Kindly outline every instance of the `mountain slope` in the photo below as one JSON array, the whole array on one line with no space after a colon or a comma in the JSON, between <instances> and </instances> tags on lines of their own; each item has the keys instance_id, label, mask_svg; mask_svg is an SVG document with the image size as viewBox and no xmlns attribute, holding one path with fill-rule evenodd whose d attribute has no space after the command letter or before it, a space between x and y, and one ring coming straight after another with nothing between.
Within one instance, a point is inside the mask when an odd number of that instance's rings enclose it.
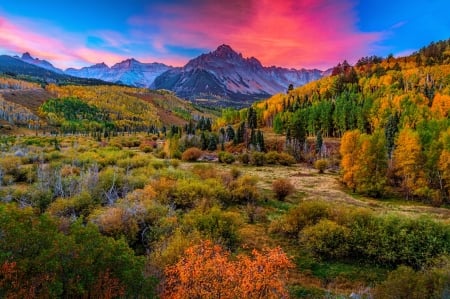
<instances>
[{"instance_id":1,"label":"mountain slope","mask_svg":"<svg viewBox=\"0 0 450 299\"><path fill-rule=\"evenodd\" d=\"M85 78L91 78L100 79L106 81L140 87L149 87L153 82L157 76L170 69L171 67L161 63L142 63L134 59L128 59L116 64L110 68L105 63L96 64L92 66L79 69L69 68L64 73L74 76Z\"/></svg>"},{"instance_id":2,"label":"mountain slope","mask_svg":"<svg viewBox=\"0 0 450 299\"><path fill-rule=\"evenodd\" d=\"M55 68L52 64L45 60L42 60L38 58L34 58L30 55L31 54L27 52L23 54L20 59L25 62L54 72L56 73L63 74L63 72L61 69Z\"/></svg>"},{"instance_id":3,"label":"mountain slope","mask_svg":"<svg viewBox=\"0 0 450 299\"><path fill-rule=\"evenodd\" d=\"M214 51L207 54L203 54L187 63L184 67L170 70L155 79L152 87L158 89L168 89L176 92L177 96L188 98L192 100L199 98L217 99L223 104L237 106L244 106L258 99L264 98L287 89L289 85L299 86L322 77L322 70L299 70L276 67L264 67L255 57L243 58L242 54L238 54L229 45L221 45Z\"/></svg>"},{"instance_id":4,"label":"mountain slope","mask_svg":"<svg viewBox=\"0 0 450 299\"><path fill-rule=\"evenodd\" d=\"M57 73L48 69L26 62L19 58L15 58L7 55L0 55L0 73L6 74L12 77L15 77L29 81L36 82L43 84L53 83L64 84L93 85L111 85L111 83L95 79L88 79L76 77L64 74Z\"/></svg>"}]
</instances>

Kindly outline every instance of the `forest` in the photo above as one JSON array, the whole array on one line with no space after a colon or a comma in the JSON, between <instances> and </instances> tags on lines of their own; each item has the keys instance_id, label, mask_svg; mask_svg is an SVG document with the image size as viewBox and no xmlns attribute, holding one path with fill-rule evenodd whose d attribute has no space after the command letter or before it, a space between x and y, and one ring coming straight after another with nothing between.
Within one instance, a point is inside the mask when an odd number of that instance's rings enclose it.
<instances>
[{"instance_id":1,"label":"forest","mask_svg":"<svg viewBox=\"0 0 450 299\"><path fill-rule=\"evenodd\" d=\"M16 79L0 78L0 120L0 298L350 298L447 298L450 293L450 128L450 40L432 44L407 57L363 57L353 67L344 61L335 67L330 76L297 88L289 86L286 91L241 110L224 109L220 116L205 108L184 103L169 93L121 86L82 86L49 84L45 88ZM49 97L36 107L18 100L10 101L7 93L39 90Z\"/></svg>"}]
</instances>

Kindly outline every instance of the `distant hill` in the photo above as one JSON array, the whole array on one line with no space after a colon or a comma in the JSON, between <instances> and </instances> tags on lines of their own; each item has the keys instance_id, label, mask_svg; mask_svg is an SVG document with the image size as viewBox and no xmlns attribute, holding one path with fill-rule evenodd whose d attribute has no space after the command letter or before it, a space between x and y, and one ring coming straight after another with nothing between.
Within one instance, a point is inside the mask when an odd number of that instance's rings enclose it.
<instances>
[{"instance_id":1,"label":"distant hill","mask_svg":"<svg viewBox=\"0 0 450 299\"><path fill-rule=\"evenodd\" d=\"M110 85L111 83L96 79L89 79L76 77L55 72L46 68L24 61L20 58L17 58L6 55L0 55L0 74L2 74L17 78L42 84L54 83L58 84L93 85Z\"/></svg>"},{"instance_id":2,"label":"distant hill","mask_svg":"<svg viewBox=\"0 0 450 299\"><path fill-rule=\"evenodd\" d=\"M45 69L52 71L56 73L63 74L63 72L62 70L55 67L49 62L45 60L42 60L38 58L33 58L28 51L19 58L23 61L27 63L32 64Z\"/></svg>"}]
</instances>

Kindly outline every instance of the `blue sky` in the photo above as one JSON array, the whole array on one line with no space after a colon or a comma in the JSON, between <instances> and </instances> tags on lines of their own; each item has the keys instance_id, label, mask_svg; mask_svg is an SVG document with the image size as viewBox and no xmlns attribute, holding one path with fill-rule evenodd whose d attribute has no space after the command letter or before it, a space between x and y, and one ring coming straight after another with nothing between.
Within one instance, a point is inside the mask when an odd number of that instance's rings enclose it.
<instances>
[{"instance_id":1,"label":"blue sky","mask_svg":"<svg viewBox=\"0 0 450 299\"><path fill-rule=\"evenodd\" d=\"M277 65L287 67L328 68L345 59L352 63L362 56L371 55L406 55L434 41L450 38L450 1L438 0L423 1L289 0L282 1L262 0L241 0L213 1L209 0L147 1L132 0L126 1L87 0L69 1L44 0L38 1L15 0L11 1L0 1L0 54L19 54L26 51L37 57L48 60L62 68L73 66L80 67L103 61L110 65L130 57L146 62L158 61L177 66L185 64L188 60L202 53L211 51L224 42L247 57L255 56L265 65Z\"/></svg>"}]
</instances>

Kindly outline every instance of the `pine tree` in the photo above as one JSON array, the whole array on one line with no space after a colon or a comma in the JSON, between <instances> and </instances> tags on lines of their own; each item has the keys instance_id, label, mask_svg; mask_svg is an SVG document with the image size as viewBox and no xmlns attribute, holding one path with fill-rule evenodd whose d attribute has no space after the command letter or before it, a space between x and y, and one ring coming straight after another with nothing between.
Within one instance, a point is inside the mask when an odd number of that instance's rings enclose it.
<instances>
[{"instance_id":1,"label":"pine tree","mask_svg":"<svg viewBox=\"0 0 450 299\"><path fill-rule=\"evenodd\" d=\"M209 141L207 149L210 151L215 151L217 148L217 141L215 136L213 135L211 135L209 139Z\"/></svg>"},{"instance_id":2,"label":"pine tree","mask_svg":"<svg viewBox=\"0 0 450 299\"><path fill-rule=\"evenodd\" d=\"M257 147L259 151L264 152L265 152L265 146L263 133L259 130L258 129L256 138L257 142Z\"/></svg>"},{"instance_id":3,"label":"pine tree","mask_svg":"<svg viewBox=\"0 0 450 299\"><path fill-rule=\"evenodd\" d=\"M230 125L228 125L226 131L227 141L234 140L235 136L235 132L232 126Z\"/></svg>"},{"instance_id":4,"label":"pine tree","mask_svg":"<svg viewBox=\"0 0 450 299\"><path fill-rule=\"evenodd\" d=\"M385 129L386 149L387 147L388 158L391 159L395 144L395 137L398 131L398 127L399 119L398 114L392 114L394 115L390 115L387 121L386 127Z\"/></svg>"},{"instance_id":5,"label":"pine tree","mask_svg":"<svg viewBox=\"0 0 450 299\"><path fill-rule=\"evenodd\" d=\"M201 148L202 150L206 150L208 146L208 142L204 132L203 130L200 137L201 137Z\"/></svg>"},{"instance_id":6,"label":"pine tree","mask_svg":"<svg viewBox=\"0 0 450 299\"><path fill-rule=\"evenodd\" d=\"M247 119L248 127L251 129L255 129L257 126L257 115L256 110L252 107L251 106L248 110L247 115Z\"/></svg>"}]
</instances>

